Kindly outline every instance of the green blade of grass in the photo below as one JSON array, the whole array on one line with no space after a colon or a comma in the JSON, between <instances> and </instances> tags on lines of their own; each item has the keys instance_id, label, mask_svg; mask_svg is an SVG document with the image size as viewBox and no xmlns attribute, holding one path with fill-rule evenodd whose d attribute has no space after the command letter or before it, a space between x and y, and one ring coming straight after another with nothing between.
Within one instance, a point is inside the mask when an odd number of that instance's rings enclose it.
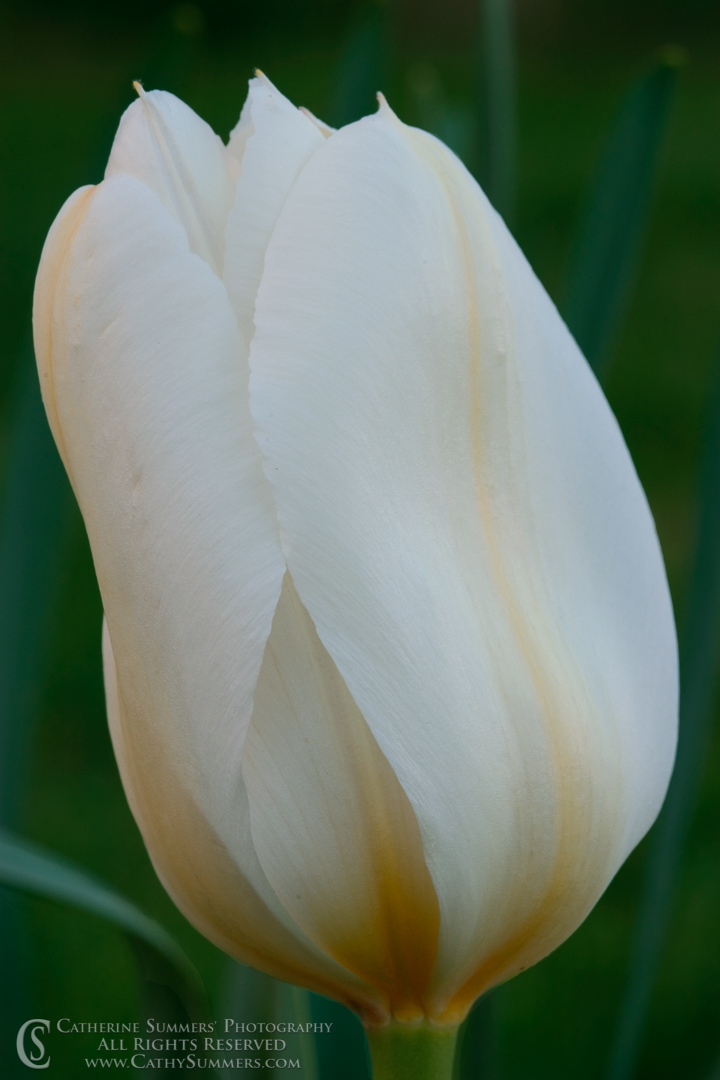
<instances>
[{"instance_id":1,"label":"green blade of grass","mask_svg":"<svg viewBox=\"0 0 720 1080\"><path fill-rule=\"evenodd\" d=\"M665 804L656 824L639 913L627 987L611 1056L609 1072L610 1080L629 1080L634 1074L652 987L670 914L674 887L701 774L708 737L720 655L720 352L717 363L717 387L710 422L702 478L696 552L680 648L681 689L680 694L680 727L676 763Z\"/></svg>"},{"instance_id":2,"label":"green blade of grass","mask_svg":"<svg viewBox=\"0 0 720 1080\"><path fill-rule=\"evenodd\" d=\"M596 176L589 190L576 241L572 249L563 314L569 327L597 376L602 376L630 289L638 261L669 122L679 69L685 58L679 49L666 49L652 70L637 80L624 100L612 130Z\"/></svg>"},{"instance_id":3,"label":"green blade of grass","mask_svg":"<svg viewBox=\"0 0 720 1080\"><path fill-rule=\"evenodd\" d=\"M207 1006L204 988L199 975L190 960L167 932L125 898L68 861L29 842L2 831L0 835L0 884L34 896L69 905L103 919L124 933L132 946L144 977L151 987L167 987L191 1019L206 1019Z\"/></svg>"},{"instance_id":4,"label":"green blade of grass","mask_svg":"<svg viewBox=\"0 0 720 1080\"><path fill-rule=\"evenodd\" d=\"M512 223L515 207L517 162L516 73L512 0L481 0L480 8L482 40L482 68L485 77L481 92L481 127L484 137L483 167L481 171L481 178L489 199L508 224Z\"/></svg>"}]
</instances>

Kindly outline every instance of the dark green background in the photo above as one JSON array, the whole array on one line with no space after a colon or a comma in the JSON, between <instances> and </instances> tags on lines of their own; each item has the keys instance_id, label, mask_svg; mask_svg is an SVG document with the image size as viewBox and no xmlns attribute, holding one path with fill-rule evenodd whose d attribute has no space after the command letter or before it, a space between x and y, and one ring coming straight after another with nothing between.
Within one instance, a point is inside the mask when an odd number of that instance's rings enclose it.
<instances>
[{"instance_id":1,"label":"dark green background","mask_svg":"<svg viewBox=\"0 0 720 1080\"><path fill-rule=\"evenodd\" d=\"M605 385L653 509L680 618L695 535L698 471L720 324L720 5L706 0L645 3L631 0L526 0L518 5L519 188L515 235L553 298L558 298L581 198L622 95L662 44L683 44L689 52L636 285ZM132 80L176 91L225 137L237 119L254 65L260 66L287 96L321 116L333 116L347 38L373 7L330 0L208 1L195 6L146 3L17 2L0 4L0 450L6 443L27 351L33 280L44 237L60 205L76 185L100 180L119 112L133 99ZM23 776L18 825L25 834L90 868L154 915L182 941L218 1003L226 959L184 923L154 876L119 783L105 723L100 664L101 607L81 522L74 514L52 626L52 644L27 774ZM643 866L641 844L580 931L551 957L501 990L496 1000L497 1075L506 1078L602 1077L624 983ZM709 1077L720 1050L720 744L715 723L655 992L638 1075L642 1078ZM93 918L39 901L23 901L28 954L28 1016L115 1020L138 1015L136 968L122 938ZM388 54L382 85L399 116L413 123L422 120L422 86L445 98L466 125L477 79L476 4L467 0L400 0L385 7ZM52 1076L79 1076L55 1042ZM15 1050L0 1046L0 1072Z\"/></svg>"}]
</instances>

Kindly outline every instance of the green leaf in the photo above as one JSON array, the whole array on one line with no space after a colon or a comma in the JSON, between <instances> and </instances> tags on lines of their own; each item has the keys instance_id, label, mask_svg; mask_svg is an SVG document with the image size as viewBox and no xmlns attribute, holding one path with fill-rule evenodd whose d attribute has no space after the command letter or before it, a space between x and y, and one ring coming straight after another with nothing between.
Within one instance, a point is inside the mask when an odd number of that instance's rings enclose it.
<instances>
[{"instance_id":1,"label":"green leaf","mask_svg":"<svg viewBox=\"0 0 720 1080\"><path fill-rule=\"evenodd\" d=\"M676 762L666 801L653 831L653 842L649 853L644 891L641 901L627 987L610 1063L610 1080L630 1080L635 1070L649 1001L671 911L673 893L702 770L708 739L720 657L720 349L716 366L717 387L710 420L701 486L699 523L696 550L680 647L680 726Z\"/></svg>"},{"instance_id":2,"label":"green leaf","mask_svg":"<svg viewBox=\"0 0 720 1080\"><path fill-rule=\"evenodd\" d=\"M203 984L195 968L182 950L162 927L143 913L128 900L68 861L29 842L0 830L0 884L34 896L66 904L104 919L124 933L132 946L144 976L151 988L160 986L169 988L172 998L179 1000L190 1019L206 1019L207 1005Z\"/></svg>"},{"instance_id":3,"label":"green leaf","mask_svg":"<svg viewBox=\"0 0 720 1080\"><path fill-rule=\"evenodd\" d=\"M611 133L594 182L590 188L570 263L563 313L569 327L596 374L601 377L628 297L641 249L653 191L668 128L678 71L685 59L682 50L668 48L653 69L636 81L623 103Z\"/></svg>"},{"instance_id":4,"label":"green leaf","mask_svg":"<svg viewBox=\"0 0 720 1080\"><path fill-rule=\"evenodd\" d=\"M516 73L512 0L480 0L482 55L481 68L484 72L484 83L480 91L481 105L479 112L484 140L483 164L480 171L481 180L489 199L508 224L512 224L516 195L517 150L516 91Z\"/></svg>"}]
</instances>

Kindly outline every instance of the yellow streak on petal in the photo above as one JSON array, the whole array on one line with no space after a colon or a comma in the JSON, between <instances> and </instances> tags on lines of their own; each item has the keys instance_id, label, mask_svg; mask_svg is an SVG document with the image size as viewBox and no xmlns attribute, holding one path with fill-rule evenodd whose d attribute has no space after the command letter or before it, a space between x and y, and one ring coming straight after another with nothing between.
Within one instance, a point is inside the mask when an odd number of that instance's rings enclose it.
<instances>
[{"instance_id":1,"label":"yellow streak on petal","mask_svg":"<svg viewBox=\"0 0 720 1080\"><path fill-rule=\"evenodd\" d=\"M264 869L280 898L302 928L328 955L386 995L395 1018L410 1021L424 1016L424 996L434 963L439 927L439 905L425 861L418 822L410 802L315 629L287 573L261 669L243 767L250 798L254 840Z\"/></svg>"},{"instance_id":2,"label":"yellow streak on petal","mask_svg":"<svg viewBox=\"0 0 720 1080\"><path fill-rule=\"evenodd\" d=\"M608 820L611 808L604 805L604 827L600 833L595 829L592 782L589 765L592 749L585 744L588 720L578 723L576 713L593 711L593 702L567 649L550 628L545 612L548 602L530 525L525 542L524 565L510 565L502 531L503 511L494 504L493 464L487 454L495 439L507 440L510 423L509 407L516 371L512 322L502 268L489 226L480 210L469 219L460 204L458 185L447 166L447 151L425 134L405 126L395 115L382 95L378 95L381 112L403 132L417 156L432 170L441 185L454 219L467 290L473 444L478 508L496 588L539 703L554 777L555 805L555 854L541 892L499 948L488 954L448 1001L432 999L428 1013L436 1024L459 1023L479 995L541 959L556 946L584 919L608 880L608 868L614 865L622 835L620 824L622 791L614 801L618 823ZM494 320L493 326L482 325L478 304L478 276L469 234L483 245L482 258L492 263L493 293L484 309L485 321ZM503 495L509 501L527 499L523 480L505 447L498 455L507 471ZM502 376L488 372L484 359L493 350L502 363ZM523 909L522 897L508 897L508 906Z\"/></svg>"},{"instance_id":3,"label":"yellow streak on petal","mask_svg":"<svg viewBox=\"0 0 720 1080\"><path fill-rule=\"evenodd\" d=\"M569 905L577 912L569 933L586 915L600 891L608 863L613 860L614 839L621 837L621 830L606 829L603 843L596 843L592 852L587 851L593 830L592 780L588 756L582 749L584 724L577 724L574 712L580 706L591 713L593 704L574 665L549 627L540 598L544 589L539 566L528 549L520 580L509 565L487 476L491 464L486 464L488 400L496 410L504 406L483 382L482 350L476 288L466 225L449 185L445 188L453 210L468 283L469 324L471 341L473 396L472 401L477 497L496 585L525 666L531 678L540 706L552 765L556 803L556 849L551 871L540 899L499 950L484 959L479 968L453 998L439 1020L445 1024L465 1015L475 998L495 984L538 961L558 943L547 944L548 929L566 920ZM513 336L510 313L501 302L498 306L504 326L505 363L514 375ZM537 591L522 586L522 578L530 571ZM494 244L487 233L488 258L494 256ZM521 480L513 496L523 498ZM532 546L533 536L527 536L527 544ZM619 811L621 798L614 803ZM496 274L503 274L498 264Z\"/></svg>"},{"instance_id":4,"label":"yellow streak on petal","mask_svg":"<svg viewBox=\"0 0 720 1080\"><path fill-rule=\"evenodd\" d=\"M542 959L558 942L554 941L545 948L538 947L538 943L546 939L547 928L557 920L558 912L567 904L567 890L573 883L573 877L564 878L564 871L569 869L568 861L563 862L558 858L547 890L540 904L509 938L504 942L502 947L486 959L444 1008L432 1017L437 1024L460 1024L467 1015L474 1001L483 993Z\"/></svg>"}]
</instances>

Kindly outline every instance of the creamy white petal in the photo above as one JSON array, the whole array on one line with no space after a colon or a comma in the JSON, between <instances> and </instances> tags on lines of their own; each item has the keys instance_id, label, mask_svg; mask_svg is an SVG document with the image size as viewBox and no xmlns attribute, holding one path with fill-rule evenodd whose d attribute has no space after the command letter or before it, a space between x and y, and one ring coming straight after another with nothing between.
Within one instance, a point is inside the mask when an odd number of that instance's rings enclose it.
<instances>
[{"instance_id":1,"label":"creamy white petal","mask_svg":"<svg viewBox=\"0 0 720 1080\"><path fill-rule=\"evenodd\" d=\"M159 873L181 908L225 949L268 970L371 1009L379 996L325 957L295 925L267 883L252 847L241 760L257 679L285 569L279 545L272 500L252 434L247 397L247 352L222 284L204 261L189 251L185 232L150 190L134 178L118 174L102 184L84 204L84 219L75 223L64 253L46 252L56 274L46 278L36 307L52 325L38 327L37 342L41 367L47 371L69 472L85 519L109 628L105 649L109 713L118 760L132 807Z\"/></svg>"},{"instance_id":2,"label":"creamy white petal","mask_svg":"<svg viewBox=\"0 0 720 1080\"><path fill-rule=\"evenodd\" d=\"M249 827L249 815L244 787L240 782L237 803L240 809L233 824L235 850L231 853L200 807L175 755L176 746L148 715L128 709L120 682L106 622L103 627L103 661L108 721L124 789L159 877L171 897L196 928L226 953L279 979L296 983L342 1001L372 1022L382 1022L388 1013L385 998L321 953L316 952L300 930L285 917L256 860ZM240 864L236 861L238 849L243 852Z\"/></svg>"},{"instance_id":3,"label":"creamy white petal","mask_svg":"<svg viewBox=\"0 0 720 1080\"><path fill-rule=\"evenodd\" d=\"M440 944L427 1010L438 1020L458 1019L480 991L540 959L578 926L658 811L673 760L677 711L676 647L668 591L652 519L616 422L577 347L499 218L460 163L433 137L406 128L387 109L336 134L307 162L285 204L266 253L251 350L251 405L276 502L289 571L322 641L414 807L441 910Z\"/></svg>"},{"instance_id":4,"label":"creamy white petal","mask_svg":"<svg viewBox=\"0 0 720 1080\"><path fill-rule=\"evenodd\" d=\"M224 233L239 171L235 159L205 121L173 94L163 91L146 92L136 83L139 97L123 114L105 173L106 178L121 173L136 177L152 189L186 230L191 250L206 260L218 275L222 276L224 260Z\"/></svg>"},{"instance_id":5,"label":"creamy white petal","mask_svg":"<svg viewBox=\"0 0 720 1080\"><path fill-rule=\"evenodd\" d=\"M55 219L46 239L35 285L33 311L34 346L43 401L51 430L65 467L68 468L67 455L59 423L53 378L53 357L61 364L65 363L69 344L62 335L54 332L54 305L56 293L67 289L68 254L78 230L84 222L89 205L97 188L89 185L77 190L68 198Z\"/></svg>"},{"instance_id":6,"label":"creamy white petal","mask_svg":"<svg viewBox=\"0 0 720 1080\"><path fill-rule=\"evenodd\" d=\"M238 126L231 139L230 148L234 154L242 153L242 169L233 205L228 218L226 236L225 282L241 328L248 341L252 338L255 297L263 270L265 251L273 229L288 193L306 162L326 140L319 128L276 89L264 75L260 74L250 82L249 95Z\"/></svg>"},{"instance_id":7,"label":"creamy white petal","mask_svg":"<svg viewBox=\"0 0 720 1080\"><path fill-rule=\"evenodd\" d=\"M248 794L254 847L267 878L287 910L325 952L379 990L393 1015L408 1022L424 1015L424 997L435 959L439 921L438 903L424 859L418 824L408 799L321 642L287 574L275 616L255 694L254 709L243 758L243 772Z\"/></svg>"}]
</instances>

